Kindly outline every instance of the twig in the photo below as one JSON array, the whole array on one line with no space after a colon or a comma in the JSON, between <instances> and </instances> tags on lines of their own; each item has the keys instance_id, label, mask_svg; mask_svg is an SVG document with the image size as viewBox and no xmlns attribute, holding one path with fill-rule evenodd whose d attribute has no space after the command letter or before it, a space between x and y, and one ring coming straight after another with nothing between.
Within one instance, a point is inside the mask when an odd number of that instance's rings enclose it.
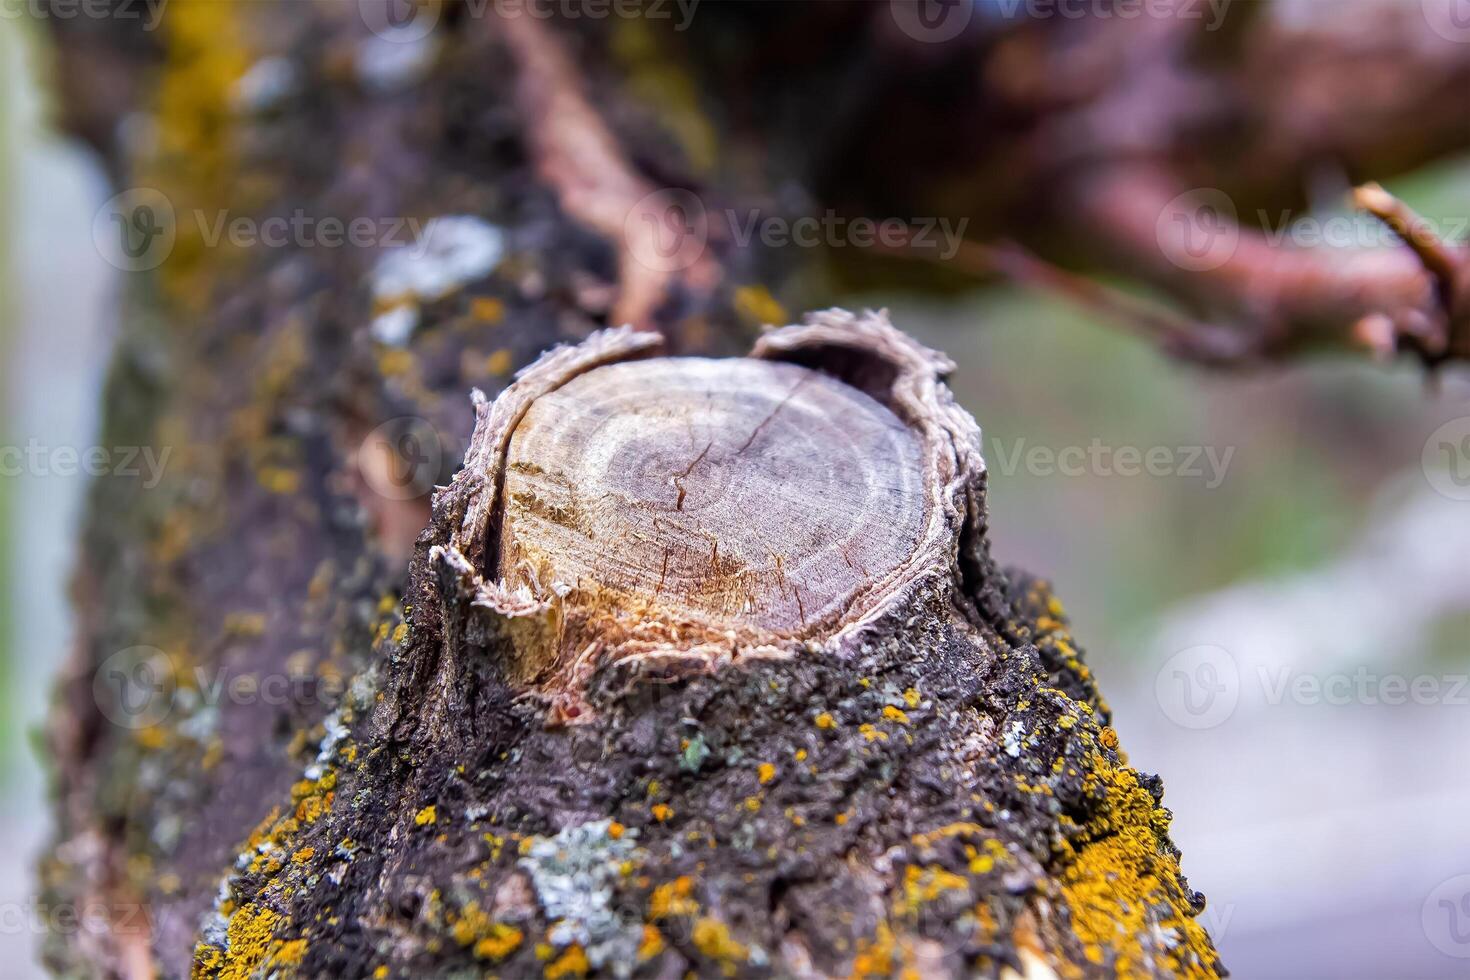
<instances>
[{"instance_id":1,"label":"twig","mask_svg":"<svg viewBox=\"0 0 1470 980\"><path fill-rule=\"evenodd\" d=\"M672 269L648 257L661 257L659 236L664 230L656 223L671 220L670 206L658 189L635 171L608 125L586 98L579 71L549 27L536 17L507 15L493 21L521 68L517 100L540 175L556 192L563 208L575 219L614 244L619 256L620 294L612 315L615 326L626 323L645 330L657 329L652 319L678 278L708 289L719 279L719 267L703 252Z\"/></svg>"},{"instance_id":2,"label":"twig","mask_svg":"<svg viewBox=\"0 0 1470 980\"><path fill-rule=\"evenodd\" d=\"M991 244L963 240L949 260L936 259L931 251L914 248L908 240L900 247L883 249L896 256L942 264L977 277L998 276L1045 296L1059 296L1161 346L1170 355L1201 364L1220 366L1241 365L1260 353L1259 346L1234 330L1177 316L1151 302L1049 263L1011 240Z\"/></svg>"},{"instance_id":3,"label":"twig","mask_svg":"<svg viewBox=\"0 0 1470 980\"><path fill-rule=\"evenodd\" d=\"M1356 188L1353 197L1354 204L1384 222L1415 254L1433 279L1444 313L1443 335L1434 339L1434 349L1429 352L1436 360L1448 357L1459 349L1459 328L1466 320L1464 299L1460 294L1470 264L1447 243L1432 231L1428 223L1406 204L1376 183L1369 183Z\"/></svg>"}]
</instances>

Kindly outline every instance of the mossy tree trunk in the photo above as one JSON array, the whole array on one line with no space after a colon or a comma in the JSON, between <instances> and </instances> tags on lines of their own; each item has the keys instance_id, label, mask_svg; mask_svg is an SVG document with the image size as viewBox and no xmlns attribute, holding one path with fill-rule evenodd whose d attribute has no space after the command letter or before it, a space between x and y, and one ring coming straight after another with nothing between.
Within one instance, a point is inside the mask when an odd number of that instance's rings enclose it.
<instances>
[{"instance_id":1,"label":"mossy tree trunk","mask_svg":"<svg viewBox=\"0 0 1470 980\"><path fill-rule=\"evenodd\" d=\"M745 105L690 66L702 50L725 59L775 36L754 11L711 12L712 27L680 36L650 17L556 23L439 7L431 30L387 29L359 5L173 0L152 32L146 18L55 22L69 122L99 145L124 189L124 222L170 210L169 233L132 243L126 319L107 396L106 443L170 451L161 482L109 476L94 489L75 585L80 633L50 725L59 831L41 872L51 897L107 910L106 927L52 937L47 962L60 973L160 976L686 975L1216 976L1221 972L1168 836L1159 783L1130 769L1056 599L1041 580L998 569L989 556L978 431L941 384L948 361L910 342L880 315L824 314L768 336L730 369L774 386L769 419L716 385L733 406L607 462L614 488L691 522L714 519L739 547L709 584L683 551L653 570L639 546L568 556L560 537L585 525L547 510L545 448L510 448L522 415L578 377L654 354L746 355L764 324L791 321L776 298L816 305L830 271L821 252L747 247L687 222L665 246L670 192L770 216L808 207L791 189L862 148L766 130L779 105ZM795 503L804 534L778 535L767 566L752 541L787 515L751 507L747 450L828 483ZM278 247L211 229L293 217L370 220L374 242L335 248L320 223ZM620 401L691 406L688 362L667 362ZM405 221L433 219L426 255L399 246ZM840 446L831 438L850 411L869 417L867 435ZM840 547L854 517L885 522L860 540L857 559ZM856 65L832 64L829 84L860 85ZM627 468L667 456L688 466L666 474ZM802 470L814 454L855 450L828 469ZM568 345L508 388L512 374L558 344ZM851 488L907 487L876 503ZM687 453L703 425L714 453ZM691 228L701 247L678 257Z\"/></svg>"}]
</instances>

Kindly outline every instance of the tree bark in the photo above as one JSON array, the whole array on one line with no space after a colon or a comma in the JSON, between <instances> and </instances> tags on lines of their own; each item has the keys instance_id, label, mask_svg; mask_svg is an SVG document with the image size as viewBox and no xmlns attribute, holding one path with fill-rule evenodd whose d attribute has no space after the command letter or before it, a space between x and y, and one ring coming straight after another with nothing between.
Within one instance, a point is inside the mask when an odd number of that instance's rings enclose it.
<instances>
[{"instance_id":1,"label":"tree bark","mask_svg":"<svg viewBox=\"0 0 1470 980\"><path fill-rule=\"evenodd\" d=\"M879 313L826 312L758 338L758 326L789 320L776 298L820 295L822 256L772 252L701 234L696 255L664 262L668 186L770 213L798 144L753 133L730 101L672 98L704 90L653 19L557 25L445 7L430 34L385 40L355 5L172 2L155 33L138 21L55 21L68 118L101 148L121 185L160 195L173 216L164 257L127 281L127 316L108 393L105 443L170 452L157 486L116 474L95 488L75 581L80 635L52 719L58 835L41 871L51 899L107 910L106 927L50 936L46 959L58 973L126 976L727 975L1221 976L1170 839L1158 781L1129 769L1101 699L1048 585L989 558L979 431L943 386L948 360L911 342ZM628 451L591 461L566 448L555 410L569 405L632 426ZM299 214L317 223L281 248L213 238L219 217L255 222ZM771 35L747 13L687 43L729 53ZM628 501L589 518L566 509L589 471ZM651 356L744 355L714 377L764 378L752 388L687 380L709 370ZM327 246L323 219L375 221L374 248ZM779 463L809 493L757 507L763 472ZM407 217L443 219L416 258L390 237Z\"/></svg>"}]
</instances>

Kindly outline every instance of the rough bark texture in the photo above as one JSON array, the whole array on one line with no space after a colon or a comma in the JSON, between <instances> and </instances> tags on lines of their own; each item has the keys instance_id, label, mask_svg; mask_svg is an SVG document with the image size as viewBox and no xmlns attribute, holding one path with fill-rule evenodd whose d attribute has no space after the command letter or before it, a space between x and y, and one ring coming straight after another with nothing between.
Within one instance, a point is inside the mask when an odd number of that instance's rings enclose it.
<instances>
[{"instance_id":1,"label":"rough bark texture","mask_svg":"<svg viewBox=\"0 0 1470 980\"><path fill-rule=\"evenodd\" d=\"M1376 310L1433 357L1462 349L1460 296L1435 284L1406 249L1342 290L1327 254L1263 264L1250 241L1216 275L1190 276L1151 247L1157 217L1177 187L1216 184L1247 202L1291 200L1323 154L1366 179L1470 141L1462 103L1470 46L1421 50L1389 30L1374 35L1376 77L1321 38L1243 8L1229 29L1202 37L1180 24L1057 21L973 30L954 45L923 44L895 29L886 4L708 4L684 34L659 19L503 20L446 4L418 62L370 31L356 4L171 2L153 34L138 20L55 20L68 120L100 148L121 185L158 188L179 217L173 251L153 274L132 276L103 443L171 449L162 485L109 477L95 489L76 582L80 633L48 735L56 766L57 840L42 870L51 897L113 909L112 929L53 936L47 960L67 974L419 976L431 973L801 975L1215 976L1220 971L1169 839L1159 784L1130 768L1047 585L990 561L976 436L938 382L947 365L870 316L825 315L760 340L753 357L802 365L885 405L919 440L928 510L914 555L852 620L840 615L809 636L607 635L594 615L576 628L605 645L549 643L537 619L568 597L502 582L498 474L520 410L558 385L567 361L663 354L742 355L791 308L825 306L831 275L912 276L914 268L818 252L741 247L713 225L699 254L665 269L641 250L642 201L660 188L697 189L708 215L721 210L972 217L971 235L1014 234L1045 255L1127 266L1199 307L1252 316L1250 329L1190 350L1234 360L1353 342L1352 326ZM457 260L404 267L392 250L210 244L219 208L232 217L460 217ZM1350 93L1316 109L1304 141L1283 91ZM293 84L263 89L254 69L273 56L289 67ZM570 345L509 389L512 374L558 344Z\"/></svg>"}]
</instances>

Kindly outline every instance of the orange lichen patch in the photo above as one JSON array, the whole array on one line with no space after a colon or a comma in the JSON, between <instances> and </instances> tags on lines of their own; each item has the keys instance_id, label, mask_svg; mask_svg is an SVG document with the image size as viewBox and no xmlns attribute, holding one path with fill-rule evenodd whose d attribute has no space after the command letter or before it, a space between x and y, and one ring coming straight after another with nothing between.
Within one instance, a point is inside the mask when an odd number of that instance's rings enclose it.
<instances>
[{"instance_id":1,"label":"orange lichen patch","mask_svg":"<svg viewBox=\"0 0 1470 980\"><path fill-rule=\"evenodd\" d=\"M894 721L907 726L910 722L907 714L902 710L891 705L884 707L882 712L883 716L886 720Z\"/></svg>"},{"instance_id":2,"label":"orange lichen patch","mask_svg":"<svg viewBox=\"0 0 1470 980\"><path fill-rule=\"evenodd\" d=\"M733 297L735 310L745 320L756 326L779 325L788 322L788 315L783 305L776 300L765 286L758 285L746 285L736 289Z\"/></svg>"},{"instance_id":3,"label":"orange lichen patch","mask_svg":"<svg viewBox=\"0 0 1470 980\"><path fill-rule=\"evenodd\" d=\"M272 962L292 966L299 965L306 953L308 946L307 939L296 939L281 944L279 948L272 957Z\"/></svg>"},{"instance_id":4,"label":"orange lichen patch","mask_svg":"<svg viewBox=\"0 0 1470 980\"><path fill-rule=\"evenodd\" d=\"M272 952L274 930L282 916L268 908L251 904L236 910L230 918L227 930L227 946L218 964L216 976L221 980L249 980L269 958Z\"/></svg>"},{"instance_id":5,"label":"orange lichen patch","mask_svg":"<svg viewBox=\"0 0 1470 980\"><path fill-rule=\"evenodd\" d=\"M470 301L469 314L483 323L498 324L504 319L506 310L504 302L498 298L485 296L475 296Z\"/></svg>"},{"instance_id":6,"label":"orange lichen patch","mask_svg":"<svg viewBox=\"0 0 1470 980\"><path fill-rule=\"evenodd\" d=\"M591 968L585 953L580 945L572 945L558 958L552 962L548 963L544 970L545 980L559 980L566 977L585 977Z\"/></svg>"},{"instance_id":7,"label":"orange lichen patch","mask_svg":"<svg viewBox=\"0 0 1470 980\"><path fill-rule=\"evenodd\" d=\"M515 951L522 943L524 936L520 929L510 925L493 921L481 908L478 903L472 900L461 909L454 919L450 929L451 936L462 946L473 947L473 953L477 958L498 963Z\"/></svg>"},{"instance_id":8,"label":"orange lichen patch","mask_svg":"<svg viewBox=\"0 0 1470 980\"><path fill-rule=\"evenodd\" d=\"M512 356L510 351L506 349L501 349L494 352L486 359L485 366L487 373L492 376L503 376L509 374L513 366Z\"/></svg>"},{"instance_id":9,"label":"orange lichen patch","mask_svg":"<svg viewBox=\"0 0 1470 980\"><path fill-rule=\"evenodd\" d=\"M988 838L988 831L980 825L970 822L955 822L931 831L915 835L911 839L913 843L922 848L928 848L945 839L957 837L972 837L983 839Z\"/></svg>"},{"instance_id":10,"label":"orange lichen patch","mask_svg":"<svg viewBox=\"0 0 1470 980\"><path fill-rule=\"evenodd\" d=\"M697 949L705 956L718 962L726 963L743 962L749 957L747 947L733 938L728 928L723 922L708 916L699 918L694 924L691 937Z\"/></svg>"},{"instance_id":11,"label":"orange lichen patch","mask_svg":"<svg viewBox=\"0 0 1470 980\"><path fill-rule=\"evenodd\" d=\"M1135 829L1085 846L1060 880L1071 917L1071 925L1092 963L1100 964L1112 955L1114 975L1123 978L1153 976L1161 972L1151 961L1160 954L1170 961L1166 972L1174 977L1211 978L1216 974L1205 966L1215 958L1204 928L1181 908L1185 897L1167 882L1177 881L1178 869L1173 858L1159 854L1158 843L1151 831ZM1145 949L1140 939L1160 927L1174 933L1176 945L1162 949ZM1159 912L1166 913L1161 923L1155 924Z\"/></svg>"},{"instance_id":12,"label":"orange lichen patch","mask_svg":"<svg viewBox=\"0 0 1470 980\"><path fill-rule=\"evenodd\" d=\"M244 190L248 183L237 180L237 154L232 137L234 126L233 88L249 67L251 57L240 41L246 36L233 5L222 3L187 3L175 5L161 23L164 30L164 70L160 73L154 117L156 124L156 154L151 166L144 167L145 185L154 182L165 188L177 216L174 248L160 269L164 292L190 309L201 309L209 296L203 274L208 243L200 222L182 220L189 209L218 207L228 193ZM247 205L238 193L231 204L238 209ZM228 241L227 237L214 245L221 249Z\"/></svg>"},{"instance_id":13,"label":"orange lichen patch","mask_svg":"<svg viewBox=\"0 0 1470 980\"><path fill-rule=\"evenodd\" d=\"M688 876L681 876L673 881L662 884L655 889L650 898L649 915L656 920L670 917L694 915L699 911L699 905L692 897L694 881Z\"/></svg>"},{"instance_id":14,"label":"orange lichen patch","mask_svg":"<svg viewBox=\"0 0 1470 980\"><path fill-rule=\"evenodd\" d=\"M770 763L761 763L758 768L758 781L763 785L768 783L776 776L776 767Z\"/></svg>"},{"instance_id":15,"label":"orange lichen patch","mask_svg":"<svg viewBox=\"0 0 1470 980\"><path fill-rule=\"evenodd\" d=\"M480 939L475 943L473 951L476 957L493 962L499 962L511 954L523 941L523 933L517 928L508 924L496 923L491 928L491 934Z\"/></svg>"},{"instance_id":16,"label":"orange lichen patch","mask_svg":"<svg viewBox=\"0 0 1470 980\"><path fill-rule=\"evenodd\" d=\"M391 348L381 351L378 357L378 370L385 377L392 378L406 375L413 370L414 364L413 354L408 350L397 348Z\"/></svg>"},{"instance_id":17,"label":"orange lichen patch","mask_svg":"<svg viewBox=\"0 0 1470 980\"><path fill-rule=\"evenodd\" d=\"M662 803L656 803L651 808L651 812L655 819L660 822L665 822L672 816L674 811L669 805Z\"/></svg>"},{"instance_id":18,"label":"orange lichen patch","mask_svg":"<svg viewBox=\"0 0 1470 980\"><path fill-rule=\"evenodd\" d=\"M855 980L866 978L885 978L894 976L901 962L911 959L912 955L907 943L899 943L887 921L880 921L877 926L876 933L873 939L861 938L858 942L858 950L854 959L850 976Z\"/></svg>"},{"instance_id":19,"label":"orange lichen patch","mask_svg":"<svg viewBox=\"0 0 1470 980\"><path fill-rule=\"evenodd\" d=\"M818 728L824 730L833 730L836 726L836 722L831 713L825 711L818 714L815 719L815 723Z\"/></svg>"},{"instance_id":20,"label":"orange lichen patch","mask_svg":"<svg viewBox=\"0 0 1470 980\"><path fill-rule=\"evenodd\" d=\"M1123 979L1164 973L1187 978L1214 978L1215 953L1205 930L1193 916L1189 897L1182 886L1178 861L1166 844L1169 817L1139 780L1137 772L1094 750L1088 754L1087 792L1104 803L1099 812L1084 828L1084 843L1062 849L1066 865L1059 877L1074 933L1083 943L1088 960L1099 965L1111 957L1113 974ZM1143 945L1162 930L1171 937Z\"/></svg>"},{"instance_id":21,"label":"orange lichen patch","mask_svg":"<svg viewBox=\"0 0 1470 980\"><path fill-rule=\"evenodd\" d=\"M662 953L666 946L666 942L658 928L651 924L644 924L641 941L637 951L637 958L640 963L650 960Z\"/></svg>"},{"instance_id":22,"label":"orange lichen patch","mask_svg":"<svg viewBox=\"0 0 1470 980\"><path fill-rule=\"evenodd\" d=\"M936 865L922 867L911 865L905 868L903 910L911 915L917 914L923 906L938 899L947 892L957 891L969 892L969 883L967 879Z\"/></svg>"}]
</instances>

